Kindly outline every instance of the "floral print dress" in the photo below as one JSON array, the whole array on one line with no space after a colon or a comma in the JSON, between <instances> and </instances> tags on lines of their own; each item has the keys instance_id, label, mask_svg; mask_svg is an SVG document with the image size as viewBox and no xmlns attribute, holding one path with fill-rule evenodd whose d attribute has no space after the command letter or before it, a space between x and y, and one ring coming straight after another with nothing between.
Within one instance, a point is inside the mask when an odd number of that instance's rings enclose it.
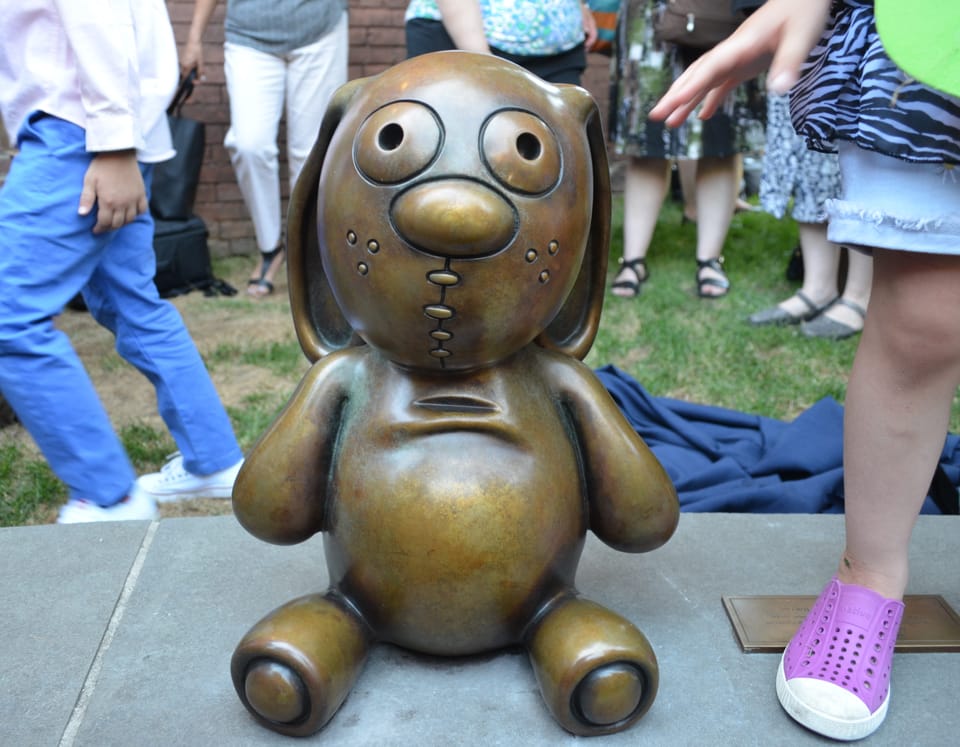
<instances>
[{"instance_id":1,"label":"floral print dress","mask_svg":"<svg viewBox=\"0 0 960 747\"><path fill-rule=\"evenodd\" d=\"M486 38L491 46L510 54L528 56L550 56L573 49L584 41L583 13L580 0L480 0ZM420 18L440 21L442 17L434 0L411 0L406 11L405 20Z\"/></svg>"},{"instance_id":2,"label":"floral print dress","mask_svg":"<svg viewBox=\"0 0 960 747\"><path fill-rule=\"evenodd\" d=\"M765 100L758 82L745 83L730 94L719 111L711 119L703 121L692 115L682 126L672 129L648 119L647 113L698 53L669 44L661 44L654 39L654 21L664 4L664 0L622 0L611 74L610 135L616 154L644 158L679 158L728 157L739 153L760 152L764 138Z\"/></svg>"}]
</instances>

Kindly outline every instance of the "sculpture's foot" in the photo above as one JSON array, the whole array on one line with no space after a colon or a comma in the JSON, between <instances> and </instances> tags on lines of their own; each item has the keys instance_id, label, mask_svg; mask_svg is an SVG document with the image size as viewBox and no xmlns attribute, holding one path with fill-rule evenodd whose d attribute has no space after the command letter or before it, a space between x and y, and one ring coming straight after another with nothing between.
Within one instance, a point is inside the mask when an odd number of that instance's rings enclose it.
<instances>
[{"instance_id":1,"label":"sculpture's foot","mask_svg":"<svg viewBox=\"0 0 960 747\"><path fill-rule=\"evenodd\" d=\"M644 673L631 664L624 662L616 662L600 666L590 672L579 682L574 691L573 702L583 721L587 724L602 727L612 726L620 723L634 714L644 697L645 679Z\"/></svg>"},{"instance_id":2,"label":"sculpture's foot","mask_svg":"<svg viewBox=\"0 0 960 747\"><path fill-rule=\"evenodd\" d=\"M235 687L245 706L264 725L285 735L302 736L311 734L323 727L340 706L352 687L366 658L369 642L364 623L344 606L327 597L311 595L293 601L277 609L255 625L240 642L233 656L231 670Z\"/></svg>"},{"instance_id":3,"label":"sculpture's foot","mask_svg":"<svg viewBox=\"0 0 960 747\"><path fill-rule=\"evenodd\" d=\"M310 712L310 701L305 684L296 671L279 662L264 659L252 663L247 667L244 683L244 691L248 708L263 718L275 724L295 724Z\"/></svg>"},{"instance_id":4,"label":"sculpture's foot","mask_svg":"<svg viewBox=\"0 0 960 747\"><path fill-rule=\"evenodd\" d=\"M653 703L658 686L658 667L654 653L643 634L626 619L590 601L571 597L560 602L541 618L528 640L529 654L544 700L558 722L571 733L583 736L601 735L624 730L640 719Z\"/></svg>"}]
</instances>

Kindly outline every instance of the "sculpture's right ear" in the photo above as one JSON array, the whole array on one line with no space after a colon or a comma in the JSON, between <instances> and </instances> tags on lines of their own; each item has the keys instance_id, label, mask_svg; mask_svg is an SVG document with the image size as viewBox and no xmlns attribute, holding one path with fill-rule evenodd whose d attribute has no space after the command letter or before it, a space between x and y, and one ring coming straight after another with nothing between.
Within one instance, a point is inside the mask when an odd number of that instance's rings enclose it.
<instances>
[{"instance_id":1,"label":"sculpture's right ear","mask_svg":"<svg viewBox=\"0 0 960 747\"><path fill-rule=\"evenodd\" d=\"M287 221L287 266L289 295L295 330L302 349L311 362L340 349L363 342L353 331L337 304L322 266L318 233L318 201L319 181L325 156L331 140L351 100L362 87L366 79L356 79L341 86L332 97L322 121L316 142L298 178L290 199Z\"/></svg>"}]
</instances>

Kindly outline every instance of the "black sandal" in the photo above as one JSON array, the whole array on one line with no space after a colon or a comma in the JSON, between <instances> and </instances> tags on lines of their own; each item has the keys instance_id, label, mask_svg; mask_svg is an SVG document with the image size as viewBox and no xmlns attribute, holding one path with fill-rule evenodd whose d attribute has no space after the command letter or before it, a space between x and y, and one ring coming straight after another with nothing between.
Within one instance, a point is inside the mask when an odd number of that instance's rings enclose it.
<instances>
[{"instance_id":1,"label":"black sandal","mask_svg":"<svg viewBox=\"0 0 960 747\"><path fill-rule=\"evenodd\" d=\"M730 283L722 267L723 261L722 257L708 260L697 260L697 271L696 275L697 291L699 297L709 299L714 299L724 297L729 291ZM721 277L702 277L704 269L710 269ZM705 293L704 291L708 287L719 288L724 292L718 293Z\"/></svg>"},{"instance_id":2,"label":"black sandal","mask_svg":"<svg viewBox=\"0 0 960 747\"><path fill-rule=\"evenodd\" d=\"M634 298L640 295L642 286L649 278L649 271L646 264L645 258L636 258L632 260L625 260L621 257L619 261L620 268L615 279L611 286L612 289L626 289L629 293L621 294L613 294L623 298ZM636 280L631 280L621 277L627 269L632 272ZM638 268L642 268L643 272L642 277Z\"/></svg>"},{"instance_id":3,"label":"black sandal","mask_svg":"<svg viewBox=\"0 0 960 747\"><path fill-rule=\"evenodd\" d=\"M272 294L274 290L274 285L266 276L274 264L278 257L282 257L285 250L284 245L280 244L274 249L268 252L261 252L261 267L259 277L248 279L248 294L255 297L263 297Z\"/></svg>"}]
</instances>

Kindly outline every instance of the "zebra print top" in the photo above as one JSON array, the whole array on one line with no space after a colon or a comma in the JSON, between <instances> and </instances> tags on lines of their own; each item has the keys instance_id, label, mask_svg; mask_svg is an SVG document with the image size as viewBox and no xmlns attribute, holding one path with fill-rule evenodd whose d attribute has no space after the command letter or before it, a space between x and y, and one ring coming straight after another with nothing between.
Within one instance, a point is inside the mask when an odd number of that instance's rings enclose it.
<instances>
[{"instance_id":1,"label":"zebra print top","mask_svg":"<svg viewBox=\"0 0 960 747\"><path fill-rule=\"evenodd\" d=\"M909 161L931 163L960 163L960 99L927 87L898 68L886 54L875 26L872 0L835 0L826 32L812 52L799 81L791 93L792 120L797 132L806 137L810 148L828 152L836 150L834 140L850 141L862 148Z\"/></svg>"}]
</instances>

